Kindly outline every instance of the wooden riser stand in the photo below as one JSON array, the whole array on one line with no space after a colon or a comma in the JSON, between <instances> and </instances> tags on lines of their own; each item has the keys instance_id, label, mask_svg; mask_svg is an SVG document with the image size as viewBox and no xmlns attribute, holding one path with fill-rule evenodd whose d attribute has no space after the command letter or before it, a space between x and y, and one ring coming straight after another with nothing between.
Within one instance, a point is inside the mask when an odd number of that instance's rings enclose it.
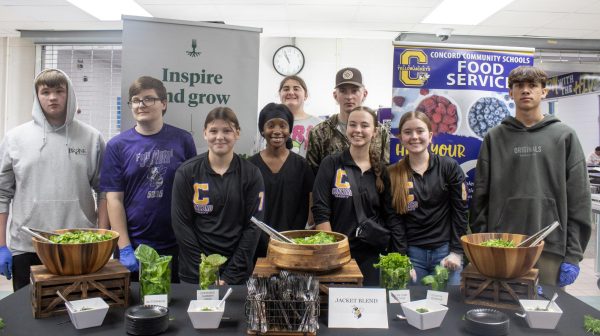
<instances>
[{"instance_id":1,"label":"wooden riser stand","mask_svg":"<svg viewBox=\"0 0 600 336\"><path fill-rule=\"evenodd\" d=\"M515 279L496 279L490 278L479 273L472 264L468 264L462 272L461 289L465 299L465 303L470 304L486 306L497 308L512 309L520 309L519 299L537 299L536 287L538 283L538 269L533 269L523 276Z\"/></svg>"},{"instance_id":2,"label":"wooden riser stand","mask_svg":"<svg viewBox=\"0 0 600 336\"><path fill-rule=\"evenodd\" d=\"M321 294L327 295L330 287L362 287L363 283L363 276L355 260L353 258L349 263L336 270L325 272L316 273L315 276L318 278L320 286ZM267 258L259 258L256 263L253 275L261 277L269 277L278 274L280 270ZM302 271L291 271L294 272L302 273Z\"/></svg>"},{"instance_id":3,"label":"wooden riser stand","mask_svg":"<svg viewBox=\"0 0 600 336\"><path fill-rule=\"evenodd\" d=\"M129 303L130 272L117 260L112 259L99 271L94 273L81 275L67 276L56 275L49 273L45 266L41 265L31 267L31 297L33 314L35 318L43 318L58 314L63 314L67 312L62 300L58 296L55 291L59 290L68 300L76 300L89 298L100 297L110 306L114 306L127 307Z\"/></svg>"}]
</instances>

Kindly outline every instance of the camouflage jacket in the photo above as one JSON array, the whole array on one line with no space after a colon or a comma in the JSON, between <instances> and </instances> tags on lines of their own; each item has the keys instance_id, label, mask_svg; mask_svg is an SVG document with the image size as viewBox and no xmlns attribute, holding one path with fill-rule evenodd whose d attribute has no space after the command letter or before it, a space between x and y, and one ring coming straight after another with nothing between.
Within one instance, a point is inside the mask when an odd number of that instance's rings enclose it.
<instances>
[{"instance_id":1,"label":"camouflage jacket","mask_svg":"<svg viewBox=\"0 0 600 336\"><path fill-rule=\"evenodd\" d=\"M339 131L337 127L338 123L338 114L331 115L331 117L315 126L310 132L309 137L309 145L306 158L313 171L316 173L321 162L326 156L334 153L341 152L346 149L349 148L350 144L345 134ZM386 165L389 164L390 154L390 136L388 130L380 124L378 124L379 135L373 139L372 146L372 150L376 151L381 154L381 159Z\"/></svg>"}]
</instances>

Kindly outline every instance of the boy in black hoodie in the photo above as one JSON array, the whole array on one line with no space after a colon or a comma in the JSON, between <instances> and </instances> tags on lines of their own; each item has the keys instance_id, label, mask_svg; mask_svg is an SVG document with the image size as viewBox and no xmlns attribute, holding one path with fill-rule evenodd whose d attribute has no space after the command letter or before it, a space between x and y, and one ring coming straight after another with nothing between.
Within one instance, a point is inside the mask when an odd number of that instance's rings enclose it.
<instances>
[{"instance_id":1,"label":"boy in black hoodie","mask_svg":"<svg viewBox=\"0 0 600 336\"><path fill-rule=\"evenodd\" d=\"M509 78L509 92L516 105L516 116L507 118L487 133L482 144L477 163L475 185L471 206L470 225L473 232L506 232L530 235L557 220L561 225L545 239L545 248L537 264L541 283L563 287L574 282L579 272L578 264L588 243L591 231L591 206L589 182L585 157L575 131L553 116L542 114L540 104L547 93L545 72L534 67L520 66L511 71Z\"/></svg>"}]
</instances>

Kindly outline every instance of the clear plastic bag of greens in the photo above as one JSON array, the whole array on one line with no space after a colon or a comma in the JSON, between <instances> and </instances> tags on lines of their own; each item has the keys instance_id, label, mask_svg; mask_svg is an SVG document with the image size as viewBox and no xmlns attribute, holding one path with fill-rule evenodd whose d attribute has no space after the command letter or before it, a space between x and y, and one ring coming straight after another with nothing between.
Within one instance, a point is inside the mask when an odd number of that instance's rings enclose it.
<instances>
[{"instance_id":1,"label":"clear plastic bag of greens","mask_svg":"<svg viewBox=\"0 0 600 336\"><path fill-rule=\"evenodd\" d=\"M422 278L421 281L422 285L431 286L433 290L438 291L442 291L447 288L447 284L449 277L449 270L444 267L440 265L436 265L433 275L428 275Z\"/></svg>"},{"instance_id":2,"label":"clear plastic bag of greens","mask_svg":"<svg viewBox=\"0 0 600 336\"><path fill-rule=\"evenodd\" d=\"M207 290L212 285L219 285L219 270L220 266L224 264L227 260L227 258L218 254L212 254L208 256L201 254L201 262L199 266L199 285L201 290Z\"/></svg>"},{"instance_id":3,"label":"clear plastic bag of greens","mask_svg":"<svg viewBox=\"0 0 600 336\"><path fill-rule=\"evenodd\" d=\"M381 255L378 263L373 266L380 269L380 287L392 290L401 289L406 289L410 279L410 272L413 267L408 256L394 252L387 255Z\"/></svg>"},{"instance_id":4,"label":"clear plastic bag of greens","mask_svg":"<svg viewBox=\"0 0 600 336\"><path fill-rule=\"evenodd\" d=\"M140 263L139 275L140 295L141 301L147 295L158 295L165 294L169 297L171 285L171 264L172 256L161 256L152 248L146 245L142 244L135 249L135 255Z\"/></svg>"}]
</instances>

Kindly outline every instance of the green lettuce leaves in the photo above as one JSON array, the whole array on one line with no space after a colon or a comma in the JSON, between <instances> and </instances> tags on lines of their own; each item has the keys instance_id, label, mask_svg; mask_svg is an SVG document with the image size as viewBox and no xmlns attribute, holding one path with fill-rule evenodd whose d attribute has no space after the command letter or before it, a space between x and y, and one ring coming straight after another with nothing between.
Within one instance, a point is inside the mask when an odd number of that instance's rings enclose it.
<instances>
[{"instance_id":1,"label":"green lettuce leaves","mask_svg":"<svg viewBox=\"0 0 600 336\"><path fill-rule=\"evenodd\" d=\"M172 259L172 256L161 256L152 248L144 244L140 244L136 249L134 253L140 264L140 278L139 280L140 284L141 296L150 295L169 294L170 290L171 276L171 271L169 264Z\"/></svg>"},{"instance_id":2,"label":"green lettuce leaves","mask_svg":"<svg viewBox=\"0 0 600 336\"><path fill-rule=\"evenodd\" d=\"M203 290L209 289L209 286L214 284L218 281L219 275L219 269L221 265L225 264L227 258L218 254L212 254L208 256L201 254L201 262L199 266L199 281L200 289Z\"/></svg>"}]
</instances>

